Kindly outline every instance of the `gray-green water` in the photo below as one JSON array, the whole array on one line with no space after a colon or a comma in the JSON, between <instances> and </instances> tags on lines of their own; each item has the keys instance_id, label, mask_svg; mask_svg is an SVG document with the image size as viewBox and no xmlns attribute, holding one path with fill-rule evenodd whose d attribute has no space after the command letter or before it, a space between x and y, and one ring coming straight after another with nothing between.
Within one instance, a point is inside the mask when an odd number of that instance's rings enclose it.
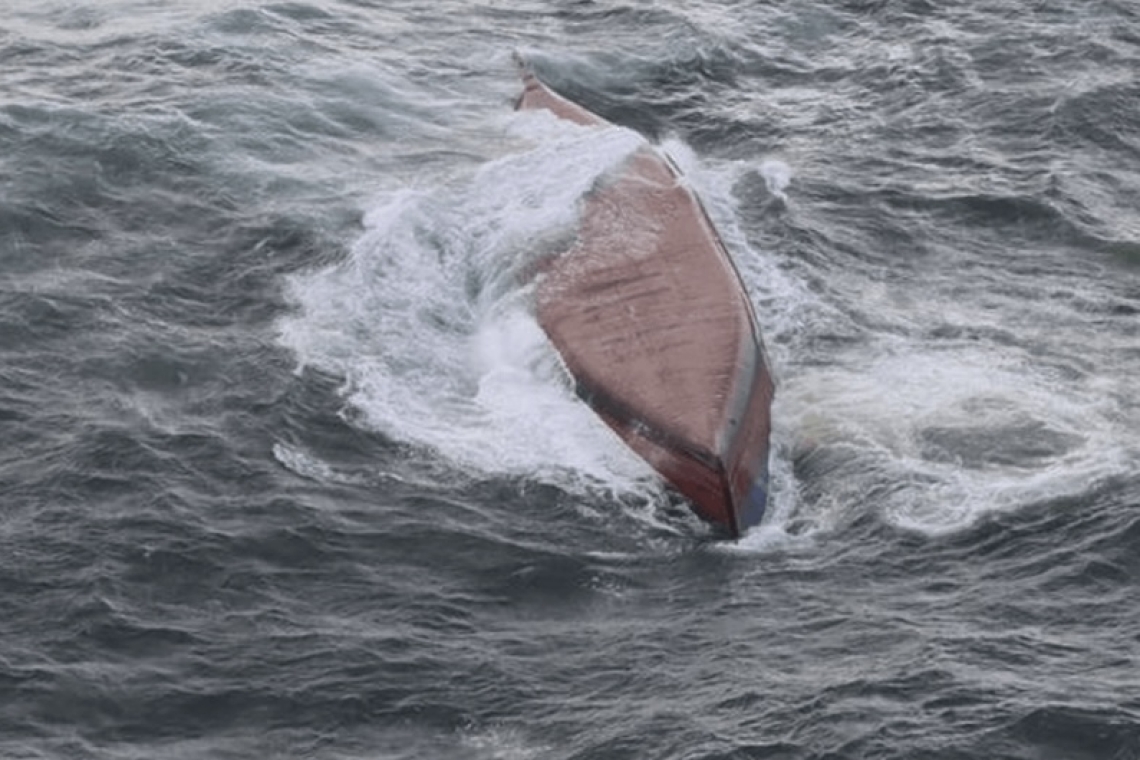
<instances>
[{"instance_id":1,"label":"gray-green water","mask_svg":"<svg viewBox=\"0 0 1140 760\"><path fill-rule=\"evenodd\" d=\"M1126 2L521 2L13 2L0 12L0 756L15 758L1115 758L1140 758L1140 390L1140 14ZM717 543L571 395L513 276L534 252L572 230L575 201L638 137L659 141L683 166L716 220L753 296L780 384L775 416L775 501L768 523L736 544ZM625 129L590 132L513 111L513 50L523 51L551 84Z\"/></svg>"}]
</instances>

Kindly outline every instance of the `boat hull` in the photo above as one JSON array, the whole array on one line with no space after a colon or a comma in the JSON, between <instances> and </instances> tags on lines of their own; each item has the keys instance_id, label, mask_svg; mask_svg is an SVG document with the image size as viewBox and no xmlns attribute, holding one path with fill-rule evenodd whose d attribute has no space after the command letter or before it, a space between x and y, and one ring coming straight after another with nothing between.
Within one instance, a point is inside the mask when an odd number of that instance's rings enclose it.
<instances>
[{"instance_id":1,"label":"boat hull","mask_svg":"<svg viewBox=\"0 0 1140 760\"><path fill-rule=\"evenodd\" d=\"M536 316L573 377L578 395L639 455L690 502L698 515L735 538L762 519L767 501L770 412L774 387L752 307L734 264L706 212L674 164L647 143L583 198L577 238L571 249L547 260L536 280ZM529 71L523 71L524 90L516 106L520 109L545 109L581 125L606 125L600 117L551 91Z\"/></svg>"}]
</instances>

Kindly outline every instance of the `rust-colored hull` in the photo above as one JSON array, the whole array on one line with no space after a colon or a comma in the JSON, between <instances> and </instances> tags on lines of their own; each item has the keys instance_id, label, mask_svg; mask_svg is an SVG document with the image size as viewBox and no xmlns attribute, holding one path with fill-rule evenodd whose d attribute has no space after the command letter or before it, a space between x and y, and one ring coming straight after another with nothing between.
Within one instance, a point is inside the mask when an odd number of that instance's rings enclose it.
<instances>
[{"instance_id":1,"label":"rust-colored hull","mask_svg":"<svg viewBox=\"0 0 1140 760\"><path fill-rule=\"evenodd\" d=\"M579 396L643 458L692 503L697 514L735 537L762 519L768 492L769 413L774 389L752 308L734 265L698 199L684 184L675 166L647 143L583 200L578 238L572 249L549 261L536 281L537 318L573 376ZM544 108L582 125L605 125L600 117L552 92L529 71L523 71L524 89L518 109Z\"/></svg>"}]
</instances>

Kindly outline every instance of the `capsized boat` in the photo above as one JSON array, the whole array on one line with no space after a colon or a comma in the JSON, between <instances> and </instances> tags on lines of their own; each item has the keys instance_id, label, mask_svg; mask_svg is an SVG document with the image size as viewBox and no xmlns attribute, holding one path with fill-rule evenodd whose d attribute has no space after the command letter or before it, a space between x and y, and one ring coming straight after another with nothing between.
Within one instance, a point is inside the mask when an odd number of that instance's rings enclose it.
<instances>
[{"instance_id":1,"label":"capsized boat","mask_svg":"<svg viewBox=\"0 0 1140 760\"><path fill-rule=\"evenodd\" d=\"M640 456L690 502L696 514L734 538L761 521L767 504L770 415L774 386L752 306L735 266L703 206L684 181L677 166L646 141L613 175L603 178L582 201L577 239L570 250L548 261L536 281L536 316L573 378L577 394ZM517 103L517 109L547 109L558 116L585 126L608 124L602 118L549 89L526 64L521 65L524 89Z\"/></svg>"}]
</instances>

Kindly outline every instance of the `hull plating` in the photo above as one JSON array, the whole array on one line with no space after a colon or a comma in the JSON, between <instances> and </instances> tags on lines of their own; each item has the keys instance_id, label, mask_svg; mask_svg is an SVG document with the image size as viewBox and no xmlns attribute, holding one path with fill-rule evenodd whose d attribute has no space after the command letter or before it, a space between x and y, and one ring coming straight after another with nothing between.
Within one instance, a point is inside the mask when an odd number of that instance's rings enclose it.
<instances>
[{"instance_id":1,"label":"hull plating","mask_svg":"<svg viewBox=\"0 0 1140 760\"><path fill-rule=\"evenodd\" d=\"M698 199L683 182L676 168L648 143L584 199L576 244L544 266L536 285L538 319L575 379L578 394L623 440L692 503L695 513L735 537L762 519L767 499L770 410L774 389L752 308L734 265ZM544 108L582 125L605 125L603 119L554 93L527 70L518 109Z\"/></svg>"}]
</instances>

